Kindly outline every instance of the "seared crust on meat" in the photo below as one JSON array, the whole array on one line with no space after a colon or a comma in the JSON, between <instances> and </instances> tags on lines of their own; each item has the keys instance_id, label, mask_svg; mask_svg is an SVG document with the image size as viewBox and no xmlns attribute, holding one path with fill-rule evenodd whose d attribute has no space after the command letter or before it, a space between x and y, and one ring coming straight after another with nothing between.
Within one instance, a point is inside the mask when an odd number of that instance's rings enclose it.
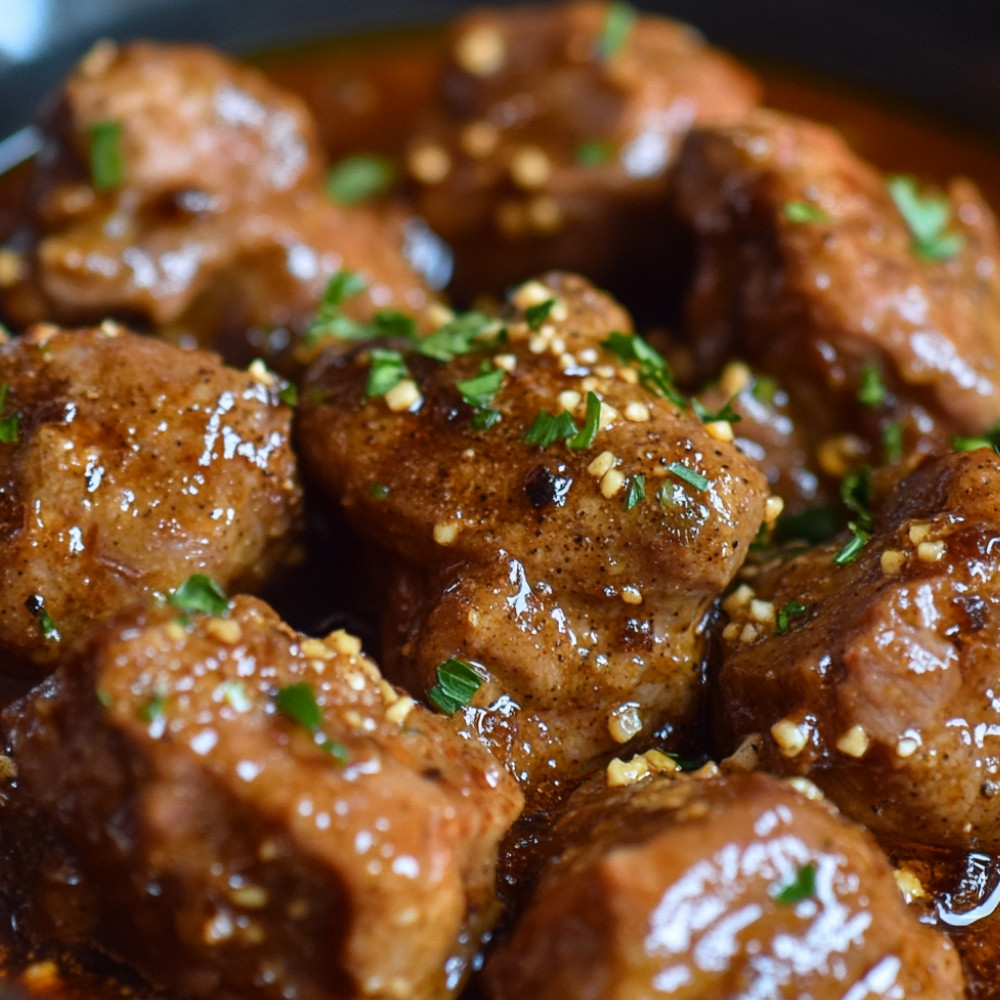
<instances>
[{"instance_id":1,"label":"seared crust on meat","mask_svg":"<svg viewBox=\"0 0 1000 1000\"><path fill-rule=\"evenodd\" d=\"M852 152L837 132L812 121L760 110L737 126L694 130L684 145L675 180L675 205L694 232L699 262L687 310L687 337L706 377L734 356L778 380L790 397L796 420L811 436L811 459L818 472L838 477L837 446L846 466L883 460L887 432L897 424L903 453L926 453L952 433L979 433L1000 420L1000 248L994 216L970 181L954 181L943 194L913 187L917 198L936 198L943 211L937 247L922 245L892 198L886 178ZM883 389L865 397L865 379Z\"/></svg>"},{"instance_id":2,"label":"seared crust on meat","mask_svg":"<svg viewBox=\"0 0 1000 1000\"><path fill-rule=\"evenodd\" d=\"M554 274L515 291L510 321L446 365L400 343L412 372L406 397L364 398L373 345L331 355L312 369L303 393L297 442L308 468L370 542L394 561L394 583L386 608L386 671L420 695L435 686L438 666L451 657L474 662L483 682L465 718L516 774L537 782L585 770L597 756L664 726L683 732L693 721L701 687L705 616L740 564L763 519L766 494L762 473L733 446L716 438L687 411L641 384L639 370L603 344L612 332L632 329L622 309L579 277ZM591 443L557 440L544 449L523 439L541 412L553 417L565 408L583 426L589 396L601 406ZM458 384L482 371L503 376L489 407L497 412L494 426L480 430ZM525 321L531 303L552 303L544 320ZM636 500L639 481L646 497Z\"/></svg>"},{"instance_id":3,"label":"seared crust on meat","mask_svg":"<svg viewBox=\"0 0 1000 1000\"><path fill-rule=\"evenodd\" d=\"M780 781L765 775L719 775L710 767L695 775L657 775L611 790L600 780L576 792L546 845L551 859L512 937L494 952L485 970L489 1000L622 1000L659 995L685 1000L721 997L838 1000L844 997L955 1000L965 997L957 955L948 941L907 912L888 863L869 836L820 803L808 800Z\"/></svg>"},{"instance_id":4,"label":"seared crust on meat","mask_svg":"<svg viewBox=\"0 0 1000 1000\"><path fill-rule=\"evenodd\" d=\"M416 126L409 150L409 171L416 183L421 214L456 249L456 289L461 295L504 291L508 285L553 267L578 271L617 291L639 288L644 280L662 282L663 268L672 255L667 182L682 138L691 125L739 122L758 101L760 86L746 69L710 46L689 26L597 0L571 2L470 12L451 25L437 103Z\"/></svg>"},{"instance_id":5,"label":"seared crust on meat","mask_svg":"<svg viewBox=\"0 0 1000 1000\"><path fill-rule=\"evenodd\" d=\"M7 709L2 720L17 776L1 807L4 889L18 900L21 925L46 939L89 942L131 963L153 982L188 996L322 1000L441 1000L457 990L497 913L494 878L497 842L522 805L518 786L484 749L458 735L448 720L425 711L386 683L354 637L340 631L320 641L295 633L257 599L241 597L222 616L186 615L162 605L128 613L105 627L34 695Z\"/></svg>"},{"instance_id":6,"label":"seared crust on meat","mask_svg":"<svg viewBox=\"0 0 1000 1000\"><path fill-rule=\"evenodd\" d=\"M714 707L724 750L734 750L746 739L740 758L777 773L807 775L848 815L864 823L885 842L995 849L1000 842L1000 707L998 700L997 536L1000 531L1000 458L987 448L930 459L899 485L877 518L874 535L853 563L838 567L832 560L846 539L841 538L765 570L752 581L753 589L724 602L736 622L724 630L722 668ZM777 608L800 605L787 619L784 635L762 627L750 637L742 631L753 599Z\"/></svg>"},{"instance_id":7,"label":"seared crust on meat","mask_svg":"<svg viewBox=\"0 0 1000 1000\"><path fill-rule=\"evenodd\" d=\"M0 345L0 391L4 391L2 418L16 431L0 443L0 655L27 660L34 672L50 667L68 646L93 625L150 595L166 595L194 573L206 573L227 589L255 589L290 553L301 515L301 491L290 440L291 410L278 399L281 382L263 368L243 372L223 366L215 354L176 348L105 323L100 329L66 330L39 325L22 338Z\"/></svg>"},{"instance_id":8,"label":"seared crust on meat","mask_svg":"<svg viewBox=\"0 0 1000 1000\"><path fill-rule=\"evenodd\" d=\"M4 289L2 308L8 322L18 326L41 320L71 324L98 322L109 316L148 325L172 340L215 348L239 364L261 355L280 356L311 319L329 276L347 265L365 278L369 287L347 307L352 316L367 321L376 309L391 306L418 311L429 302L429 290L403 258L403 220L394 210L383 216L365 207L346 209L334 205L322 191L324 159L312 118L300 99L269 82L261 73L202 46L136 42L120 48L104 43L89 54L67 80L54 113L43 123L47 145L35 168L33 197L12 244L24 255L16 281ZM115 146L121 161L121 177L113 184L96 187L91 164L93 130L109 124L121 130Z\"/></svg>"}]
</instances>

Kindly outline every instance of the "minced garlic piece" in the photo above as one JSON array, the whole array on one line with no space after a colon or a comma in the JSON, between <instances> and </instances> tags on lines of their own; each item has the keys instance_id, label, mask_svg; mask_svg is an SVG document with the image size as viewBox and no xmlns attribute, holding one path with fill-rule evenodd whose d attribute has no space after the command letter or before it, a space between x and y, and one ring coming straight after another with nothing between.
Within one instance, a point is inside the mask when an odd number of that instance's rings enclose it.
<instances>
[{"instance_id":1,"label":"minced garlic piece","mask_svg":"<svg viewBox=\"0 0 1000 1000\"><path fill-rule=\"evenodd\" d=\"M507 50L505 39L497 28L488 24L474 26L457 39L452 53L456 63L464 70L473 76L484 77L491 75L499 70L506 60Z\"/></svg>"},{"instance_id":2,"label":"minced garlic piece","mask_svg":"<svg viewBox=\"0 0 1000 1000\"><path fill-rule=\"evenodd\" d=\"M836 748L843 754L856 758L862 758L868 749L870 744L868 734L862 725L856 724L846 731L836 742Z\"/></svg>"},{"instance_id":3,"label":"minced garlic piece","mask_svg":"<svg viewBox=\"0 0 1000 1000\"><path fill-rule=\"evenodd\" d=\"M808 727L789 718L785 718L775 723L770 730L771 735L783 755L790 758L798 755L808 744L810 732Z\"/></svg>"}]
</instances>

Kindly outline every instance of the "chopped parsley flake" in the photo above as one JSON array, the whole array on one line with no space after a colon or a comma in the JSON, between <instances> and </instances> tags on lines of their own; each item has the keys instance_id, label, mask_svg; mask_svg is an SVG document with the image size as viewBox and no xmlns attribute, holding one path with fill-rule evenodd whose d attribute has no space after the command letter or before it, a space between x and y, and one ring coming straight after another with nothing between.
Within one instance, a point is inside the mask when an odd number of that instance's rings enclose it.
<instances>
[{"instance_id":1,"label":"chopped parsley flake","mask_svg":"<svg viewBox=\"0 0 1000 1000\"><path fill-rule=\"evenodd\" d=\"M501 420L501 413L491 405L502 384L505 372L501 369L487 369L478 375L457 383L457 387L465 403L474 409L472 425L476 430L488 430Z\"/></svg>"},{"instance_id":2,"label":"chopped parsley flake","mask_svg":"<svg viewBox=\"0 0 1000 1000\"><path fill-rule=\"evenodd\" d=\"M110 709L113 705L113 697L105 687L99 685L95 687L95 695L98 702L103 709Z\"/></svg>"},{"instance_id":3,"label":"chopped parsley flake","mask_svg":"<svg viewBox=\"0 0 1000 1000\"><path fill-rule=\"evenodd\" d=\"M156 692L150 698L139 714L141 719L146 722L151 723L155 722L164 718L166 713L166 695L161 692Z\"/></svg>"},{"instance_id":4,"label":"chopped parsley flake","mask_svg":"<svg viewBox=\"0 0 1000 1000\"><path fill-rule=\"evenodd\" d=\"M967 436L955 435L952 439L952 444L956 451L972 451L981 448L990 448L1000 454L1000 422L980 435Z\"/></svg>"},{"instance_id":5,"label":"chopped parsley flake","mask_svg":"<svg viewBox=\"0 0 1000 1000\"><path fill-rule=\"evenodd\" d=\"M578 434L579 430L569 412L564 410L555 416L543 411L539 412L531 426L525 434L522 440L527 444L535 445L542 449L547 448L557 440L570 438Z\"/></svg>"},{"instance_id":6,"label":"chopped parsley flake","mask_svg":"<svg viewBox=\"0 0 1000 1000\"><path fill-rule=\"evenodd\" d=\"M777 634L782 635L788 632L792 618L802 616L808 612L807 606L798 601L793 599L786 602L778 611L776 617L776 630Z\"/></svg>"},{"instance_id":7,"label":"chopped parsley flake","mask_svg":"<svg viewBox=\"0 0 1000 1000\"><path fill-rule=\"evenodd\" d=\"M0 443L15 443L19 441L20 431L21 414L18 412L2 417L10 387L4 383L0 387Z\"/></svg>"},{"instance_id":8,"label":"chopped parsley flake","mask_svg":"<svg viewBox=\"0 0 1000 1000\"><path fill-rule=\"evenodd\" d=\"M888 395L888 391L882 379L879 367L876 363L866 363L862 368L860 374L860 381L857 398L862 405L868 408L875 408L886 402Z\"/></svg>"},{"instance_id":9,"label":"chopped parsley flake","mask_svg":"<svg viewBox=\"0 0 1000 1000\"><path fill-rule=\"evenodd\" d=\"M667 471L696 489L702 491L709 487L711 480L703 475L679 462L673 462L667 467Z\"/></svg>"},{"instance_id":10,"label":"chopped parsley flake","mask_svg":"<svg viewBox=\"0 0 1000 1000\"><path fill-rule=\"evenodd\" d=\"M816 894L816 865L811 862L800 867L792 880L772 887L770 893L773 900L780 905L793 905L811 898Z\"/></svg>"},{"instance_id":11,"label":"chopped parsley flake","mask_svg":"<svg viewBox=\"0 0 1000 1000\"><path fill-rule=\"evenodd\" d=\"M373 483L369 491L372 497L379 500L384 499L390 495L390 487L387 485L379 483Z\"/></svg>"},{"instance_id":12,"label":"chopped parsley flake","mask_svg":"<svg viewBox=\"0 0 1000 1000\"><path fill-rule=\"evenodd\" d=\"M202 574L194 574L177 587L167 598L167 603L187 613L201 612L213 615L225 615L229 609L229 601L220 586L209 576Z\"/></svg>"},{"instance_id":13,"label":"chopped parsley flake","mask_svg":"<svg viewBox=\"0 0 1000 1000\"><path fill-rule=\"evenodd\" d=\"M459 709L468 705L482 683L482 679L470 663L456 658L449 658L437 668L438 683L428 691L428 699L446 714L450 715Z\"/></svg>"},{"instance_id":14,"label":"chopped parsley flake","mask_svg":"<svg viewBox=\"0 0 1000 1000\"><path fill-rule=\"evenodd\" d=\"M297 387L294 383L288 382L278 392L278 399L284 405L292 409L296 408L298 401L298 391Z\"/></svg>"},{"instance_id":15,"label":"chopped parsley flake","mask_svg":"<svg viewBox=\"0 0 1000 1000\"><path fill-rule=\"evenodd\" d=\"M847 525L853 537L832 557L834 564L840 566L848 565L856 560L871 537L871 532L853 521Z\"/></svg>"},{"instance_id":16,"label":"chopped parsley flake","mask_svg":"<svg viewBox=\"0 0 1000 1000\"><path fill-rule=\"evenodd\" d=\"M626 510L630 510L644 501L646 496L645 485L645 477L641 474L635 474L630 480L626 491L625 502Z\"/></svg>"},{"instance_id":17,"label":"chopped parsley flake","mask_svg":"<svg viewBox=\"0 0 1000 1000\"><path fill-rule=\"evenodd\" d=\"M609 139L595 139L581 142L577 145L574 151L574 160L578 165L591 168L602 166L611 162L615 155L615 144Z\"/></svg>"},{"instance_id":18,"label":"chopped parsley flake","mask_svg":"<svg viewBox=\"0 0 1000 1000\"><path fill-rule=\"evenodd\" d=\"M769 405L774 403L780 387L777 381L772 377L765 375L754 375L753 384L751 388L751 393L755 399L764 404Z\"/></svg>"},{"instance_id":19,"label":"chopped parsley flake","mask_svg":"<svg viewBox=\"0 0 1000 1000\"><path fill-rule=\"evenodd\" d=\"M396 180L396 168L389 158L376 154L359 154L345 158L331 168L326 179L326 192L333 201L342 205L354 205L387 191Z\"/></svg>"},{"instance_id":20,"label":"chopped parsley flake","mask_svg":"<svg viewBox=\"0 0 1000 1000\"><path fill-rule=\"evenodd\" d=\"M624 363L635 362L638 366L640 381L648 389L656 394L666 398L682 409L687 403L676 387L667 360L638 334L628 334L613 331L602 345L613 353Z\"/></svg>"},{"instance_id":21,"label":"chopped parsley flake","mask_svg":"<svg viewBox=\"0 0 1000 1000\"><path fill-rule=\"evenodd\" d=\"M312 344L324 337L333 337L343 339L361 339L358 335L358 329L363 326L345 315L342 310L344 303L364 292L368 286L366 281L355 272L347 269L341 269L333 274L327 284L315 316L304 334L305 343Z\"/></svg>"},{"instance_id":22,"label":"chopped parsley flake","mask_svg":"<svg viewBox=\"0 0 1000 1000\"><path fill-rule=\"evenodd\" d=\"M842 521L838 515L837 505L822 505L807 509L797 514L784 515L779 518L776 535L780 541L801 540L814 545L829 540L837 531Z\"/></svg>"},{"instance_id":23,"label":"chopped parsley flake","mask_svg":"<svg viewBox=\"0 0 1000 1000\"><path fill-rule=\"evenodd\" d=\"M794 223L822 223L831 221L829 216L821 207L806 201L792 201L785 204L784 209L784 214L787 220Z\"/></svg>"},{"instance_id":24,"label":"chopped parsley flake","mask_svg":"<svg viewBox=\"0 0 1000 1000\"><path fill-rule=\"evenodd\" d=\"M526 322L531 330L538 330L547 319L556 303L555 298L551 298L540 303L527 307L524 312L524 317Z\"/></svg>"},{"instance_id":25,"label":"chopped parsley flake","mask_svg":"<svg viewBox=\"0 0 1000 1000\"><path fill-rule=\"evenodd\" d=\"M366 382L365 393L366 398L382 397L408 376L409 372L402 354L398 350L378 348L372 348L370 352L370 368Z\"/></svg>"},{"instance_id":26,"label":"chopped parsley flake","mask_svg":"<svg viewBox=\"0 0 1000 1000\"><path fill-rule=\"evenodd\" d=\"M899 421L891 421L882 429L881 438L883 453L883 460L885 464L893 464L900 461L903 456L903 427Z\"/></svg>"},{"instance_id":27,"label":"chopped parsley flake","mask_svg":"<svg viewBox=\"0 0 1000 1000\"><path fill-rule=\"evenodd\" d=\"M92 186L98 191L107 191L117 188L123 183L125 175L125 164L121 146L122 134L122 122L111 120L93 121L88 127L89 149L89 162Z\"/></svg>"},{"instance_id":28,"label":"chopped parsley flake","mask_svg":"<svg viewBox=\"0 0 1000 1000\"><path fill-rule=\"evenodd\" d=\"M348 752L345 747L325 737L321 732L322 714L311 684L307 682L300 682L279 688L274 697L275 705L280 712L314 735L320 748L343 763L348 759Z\"/></svg>"},{"instance_id":29,"label":"chopped parsley flake","mask_svg":"<svg viewBox=\"0 0 1000 1000\"><path fill-rule=\"evenodd\" d=\"M585 420L582 428L568 440L568 447L572 450L584 450L592 445L600 425L601 409L601 402L599 398L593 391L588 391L587 398Z\"/></svg>"},{"instance_id":30,"label":"chopped parsley flake","mask_svg":"<svg viewBox=\"0 0 1000 1000\"><path fill-rule=\"evenodd\" d=\"M457 357L473 353L477 348L493 346L503 335L501 330L490 344L485 338L496 328L496 321L483 313L474 310L464 313L458 314L449 322L418 342L416 350L421 355L443 363L448 363Z\"/></svg>"},{"instance_id":31,"label":"chopped parsley flake","mask_svg":"<svg viewBox=\"0 0 1000 1000\"><path fill-rule=\"evenodd\" d=\"M617 0L609 5L600 37L598 39L596 49L598 57L604 61L610 61L619 55L624 49L633 30L637 15L635 8L630 4Z\"/></svg>"},{"instance_id":32,"label":"chopped parsley flake","mask_svg":"<svg viewBox=\"0 0 1000 1000\"><path fill-rule=\"evenodd\" d=\"M962 234L948 229L952 213L950 200L942 194L922 194L914 178L900 175L888 178L888 190L911 235L913 252L922 259L934 262L949 261L961 250L965 242Z\"/></svg>"},{"instance_id":33,"label":"chopped parsley flake","mask_svg":"<svg viewBox=\"0 0 1000 1000\"><path fill-rule=\"evenodd\" d=\"M692 398L691 405L697 417L704 423L727 422L732 424L741 421L742 417L732 408L732 402L737 397L733 396L719 411L710 411L696 398Z\"/></svg>"},{"instance_id":34,"label":"chopped parsley flake","mask_svg":"<svg viewBox=\"0 0 1000 1000\"><path fill-rule=\"evenodd\" d=\"M840 567L854 561L871 538L874 527L874 518L871 510L872 496L872 480L870 466L864 465L843 478L840 489L841 497L847 509L856 515L855 520L850 521L848 525L852 537L833 558L833 562Z\"/></svg>"}]
</instances>

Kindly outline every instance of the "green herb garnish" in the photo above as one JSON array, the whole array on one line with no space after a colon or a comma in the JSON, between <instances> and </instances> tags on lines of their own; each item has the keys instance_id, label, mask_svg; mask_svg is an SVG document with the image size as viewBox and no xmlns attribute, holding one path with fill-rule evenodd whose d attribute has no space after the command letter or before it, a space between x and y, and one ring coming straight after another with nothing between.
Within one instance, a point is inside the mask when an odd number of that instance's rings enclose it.
<instances>
[{"instance_id":1,"label":"green herb garnish","mask_svg":"<svg viewBox=\"0 0 1000 1000\"><path fill-rule=\"evenodd\" d=\"M871 532L853 521L847 525L852 535L851 539L836 553L832 560L836 566L844 566L856 560L871 537Z\"/></svg>"},{"instance_id":2,"label":"green herb garnish","mask_svg":"<svg viewBox=\"0 0 1000 1000\"><path fill-rule=\"evenodd\" d=\"M816 890L816 879L817 869L815 863L810 862L800 867L792 880L772 887L770 891L771 898L780 905L792 905L814 897Z\"/></svg>"},{"instance_id":3,"label":"green herb garnish","mask_svg":"<svg viewBox=\"0 0 1000 1000\"><path fill-rule=\"evenodd\" d=\"M348 754L346 747L327 738L321 733L322 713L311 684L307 682L299 682L278 689L274 697L275 705L278 710L315 736L320 748L342 762L347 760Z\"/></svg>"},{"instance_id":4,"label":"green herb garnish","mask_svg":"<svg viewBox=\"0 0 1000 1000\"><path fill-rule=\"evenodd\" d=\"M488 430L500 421L502 414L491 405L502 384L505 372L501 369L489 369L474 377L457 383L457 387L465 403L474 409L472 425L476 430Z\"/></svg>"},{"instance_id":5,"label":"green herb garnish","mask_svg":"<svg viewBox=\"0 0 1000 1000\"><path fill-rule=\"evenodd\" d=\"M852 537L833 558L833 562L840 567L854 561L871 538L874 528L874 517L871 509L872 497L872 480L870 466L864 465L842 479L840 490L841 497L847 509L856 515L856 519L849 522L848 527Z\"/></svg>"},{"instance_id":6,"label":"green herb garnish","mask_svg":"<svg viewBox=\"0 0 1000 1000\"><path fill-rule=\"evenodd\" d=\"M837 505L823 505L807 509L799 513L780 517L778 522L776 534L779 540L787 541L792 539L801 540L814 545L828 540L836 533L842 521Z\"/></svg>"},{"instance_id":7,"label":"green herb garnish","mask_svg":"<svg viewBox=\"0 0 1000 1000\"><path fill-rule=\"evenodd\" d=\"M390 495L390 487L387 485L379 483L373 483L369 490L370 495L374 498L380 500L384 499Z\"/></svg>"},{"instance_id":8,"label":"green herb garnish","mask_svg":"<svg viewBox=\"0 0 1000 1000\"><path fill-rule=\"evenodd\" d=\"M166 713L166 695L161 692L155 692L146 704L140 711L139 715L142 720L146 722L151 723L164 718Z\"/></svg>"},{"instance_id":9,"label":"green herb garnish","mask_svg":"<svg viewBox=\"0 0 1000 1000\"><path fill-rule=\"evenodd\" d=\"M370 368L366 382L365 393L365 398L382 397L408 376L409 372L402 354L398 350L378 348L372 348L370 352Z\"/></svg>"},{"instance_id":10,"label":"green herb garnish","mask_svg":"<svg viewBox=\"0 0 1000 1000\"><path fill-rule=\"evenodd\" d=\"M817 205L804 201L790 201L784 205L784 214L787 220L794 223L822 223L829 222L830 218L826 212Z\"/></svg>"},{"instance_id":11,"label":"green herb garnish","mask_svg":"<svg viewBox=\"0 0 1000 1000\"><path fill-rule=\"evenodd\" d=\"M980 435L965 436L961 435L952 436L952 444L956 451L972 451L981 448L990 448L1000 454L1000 424L997 424Z\"/></svg>"},{"instance_id":12,"label":"green herb garnish","mask_svg":"<svg viewBox=\"0 0 1000 1000\"><path fill-rule=\"evenodd\" d=\"M574 160L578 165L591 168L605 165L611 162L615 155L615 145L611 140L603 139L581 141L574 150Z\"/></svg>"},{"instance_id":13,"label":"green herb garnish","mask_svg":"<svg viewBox=\"0 0 1000 1000\"><path fill-rule=\"evenodd\" d=\"M622 52L633 30L637 15L636 9L630 4L617 0L609 5L600 37L598 39L596 49L598 57L604 61L610 61Z\"/></svg>"},{"instance_id":14,"label":"green herb garnish","mask_svg":"<svg viewBox=\"0 0 1000 1000\"><path fill-rule=\"evenodd\" d=\"M474 310L456 315L451 321L417 342L416 350L421 355L446 364L459 356L470 354L479 347L495 346L484 342L485 335L496 326L496 321L483 313ZM502 337L502 331L497 337Z\"/></svg>"},{"instance_id":15,"label":"green herb garnish","mask_svg":"<svg viewBox=\"0 0 1000 1000\"><path fill-rule=\"evenodd\" d=\"M733 396L720 410L710 411L694 396L691 400L692 408L698 418L704 423L712 423L721 421L731 423L739 422L742 418L740 414L733 409L732 402L737 397Z\"/></svg>"},{"instance_id":16,"label":"green herb garnish","mask_svg":"<svg viewBox=\"0 0 1000 1000\"><path fill-rule=\"evenodd\" d=\"M754 375L751 389L751 393L755 399L764 404L769 405L774 403L780 387L777 381L772 377L765 375Z\"/></svg>"},{"instance_id":17,"label":"green herb garnish","mask_svg":"<svg viewBox=\"0 0 1000 1000\"><path fill-rule=\"evenodd\" d=\"M446 714L450 715L459 709L468 705L484 681L469 662L450 657L437 668L438 683L428 691L428 699Z\"/></svg>"},{"instance_id":18,"label":"green herb garnish","mask_svg":"<svg viewBox=\"0 0 1000 1000\"><path fill-rule=\"evenodd\" d=\"M278 391L277 395L280 402L284 405L292 409L296 408L298 401L298 388L294 383L288 382Z\"/></svg>"},{"instance_id":19,"label":"green herb garnish","mask_svg":"<svg viewBox=\"0 0 1000 1000\"><path fill-rule=\"evenodd\" d=\"M899 421L891 421L882 429L881 436L884 463L893 464L901 460L903 455L903 427Z\"/></svg>"},{"instance_id":20,"label":"green herb garnish","mask_svg":"<svg viewBox=\"0 0 1000 1000\"><path fill-rule=\"evenodd\" d=\"M628 334L613 331L601 345L609 350L625 363L633 362L637 364L641 383L652 392L668 399L677 406L683 408L687 402L676 387L667 361L660 353L637 334Z\"/></svg>"},{"instance_id":21,"label":"green herb garnish","mask_svg":"<svg viewBox=\"0 0 1000 1000\"><path fill-rule=\"evenodd\" d=\"M528 307L524 311L524 317L527 324L531 330L538 330L547 319L556 303L554 297L549 299Z\"/></svg>"},{"instance_id":22,"label":"green herb garnish","mask_svg":"<svg viewBox=\"0 0 1000 1000\"><path fill-rule=\"evenodd\" d=\"M672 462L666 470L701 492L709 487L711 480L703 475L679 462Z\"/></svg>"},{"instance_id":23,"label":"green herb garnish","mask_svg":"<svg viewBox=\"0 0 1000 1000\"><path fill-rule=\"evenodd\" d=\"M592 391L588 391L587 398L585 420L582 428L568 440L568 447L572 450L583 450L591 446L595 438L600 425L601 409L601 399Z\"/></svg>"},{"instance_id":24,"label":"green herb garnish","mask_svg":"<svg viewBox=\"0 0 1000 1000\"><path fill-rule=\"evenodd\" d=\"M524 443L538 446L542 449L547 448L557 440L569 438L578 434L579 430L569 412L564 410L555 416L543 411L539 413L522 439Z\"/></svg>"},{"instance_id":25,"label":"green herb garnish","mask_svg":"<svg viewBox=\"0 0 1000 1000\"><path fill-rule=\"evenodd\" d=\"M908 176L897 175L889 178L887 183L889 192L911 235L913 252L922 259L935 262L950 260L963 248L965 241L961 233L948 230L952 212L949 199L943 194L922 194L915 179Z\"/></svg>"},{"instance_id":26,"label":"green herb garnish","mask_svg":"<svg viewBox=\"0 0 1000 1000\"><path fill-rule=\"evenodd\" d=\"M202 574L194 574L177 587L166 599L167 603L187 613L201 612L216 615L225 615L229 609L229 601L219 585L209 576Z\"/></svg>"},{"instance_id":27,"label":"green herb garnish","mask_svg":"<svg viewBox=\"0 0 1000 1000\"><path fill-rule=\"evenodd\" d=\"M125 165L121 145L123 128L121 122L112 120L91 122L88 127L89 149L89 159L91 182L96 191L106 191L115 189L123 183L125 175Z\"/></svg>"},{"instance_id":28,"label":"green herb garnish","mask_svg":"<svg viewBox=\"0 0 1000 1000\"><path fill-rule=\"evenodd\" d=\"M10 387L4 383L0 387L0 443L15 443L19 441L20 431L21 414L18 412L2 417Z\"/></svg>"},{"instance_id":29,"label":"green herb garnish","mask_svg":"<svg viewBox=\"0 0 1000 1000\"><path fill-rule=\"evenodd\" d=\"M862 368L860 374L860 380L857 398L862 405L868 408L875 408L885 403L888 396L888 391L882 379L879 367L876 363L866 363Z\"/></svg>"},{"instance_id":30,"label":"green herb garnish","mask_svg":"<svg viewBox=\"0 0 1000 1000\"><path fill-rule=\"evenodd\" d=\"M345 158L331 168L326 179L326 192L332 200L342 205L355 205L369 198L386 192L394 183L396 176L396 168L389 158L376 154L359 154Z\"/></svg>"},{"instance_id":31,"label":"green herb garnish","mask_svg":"<svg viewBox=\"0 0 1000 1000\"><path fill-rule=\"evenodd\" d=\"M347 269L341 269L332 275L326 286L315 316L304 334L304 343L311 344L324 337L334 337L344 339L358 339L357 332L360 324L346 316L341 309L344 303L364 292L368 286L366 281L355 272Z\"/></svg>"},{"instance_id":32,"label":"green herb garnish","mask_svg":"<svg viewBox=\"0 0 1000 1000\"><path fill-rule=\"evenodd\" d=\"M785 603L778 611L776 617L776 630L777 634L782 635L788 632L792 618L802 616L808 612L807 606L798 601L793 599Z\"/></svg>"},{"instance_id":33,"label":"green herb garnish","mask_svg":"<svg viewBox=\"0 0 1000 1000\"><path fill-rule=\"evenodd\" d=\"M626 491L625 502L625 507L627 511L632 509L644 501L646 496L645 487L645 477L641 474L635 474L630 480Z\"/></svg>"}]
</instances>

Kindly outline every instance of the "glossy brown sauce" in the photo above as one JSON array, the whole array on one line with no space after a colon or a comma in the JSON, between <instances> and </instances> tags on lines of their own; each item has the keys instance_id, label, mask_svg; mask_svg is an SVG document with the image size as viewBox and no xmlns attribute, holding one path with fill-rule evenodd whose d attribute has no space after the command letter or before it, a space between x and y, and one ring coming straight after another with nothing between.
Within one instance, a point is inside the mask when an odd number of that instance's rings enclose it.
<instances>
[{"instance_id":1,"label":"glossy brown sauce","mask_svg":"<svg viewBox=\"0 0 1000 1000\"><path fill-rule=\"evenodd\" d=\"M417 112L431 101L435 84L435 66L442 44L439 32L410 30L268 53L255 61L278 83L302 96L316 115L331 161L359 151L401 156ZM971 134L874 95L854 92L839 84L773 65L754 65L765 82L767 105L821 120L839 128L858 152L887 171L911 173L940 182L958 174L976 181L993 206L1000 209L1000 141ZM933 856L905 860L926 884L936 887L936 904L927 903L927 919L953 926L969 968L981 970L984 983L990 983L1000 962L1000 934L994 909L1000 910L1000 878L994 860L978 854L958 859ZM0 896L0 968L29 995L66 1000L98 1000L126 996L151 998L161 996L100 958L37 953L17 944ZM0 240L10 231L11 207L27 196L26 174L20 169L0 179ZM0 704L6 703L24 687L16 679L0 676ZM1000 983L993 991L972 990L973 997L1000 996Z\"/></svg>"}]
</instances>

